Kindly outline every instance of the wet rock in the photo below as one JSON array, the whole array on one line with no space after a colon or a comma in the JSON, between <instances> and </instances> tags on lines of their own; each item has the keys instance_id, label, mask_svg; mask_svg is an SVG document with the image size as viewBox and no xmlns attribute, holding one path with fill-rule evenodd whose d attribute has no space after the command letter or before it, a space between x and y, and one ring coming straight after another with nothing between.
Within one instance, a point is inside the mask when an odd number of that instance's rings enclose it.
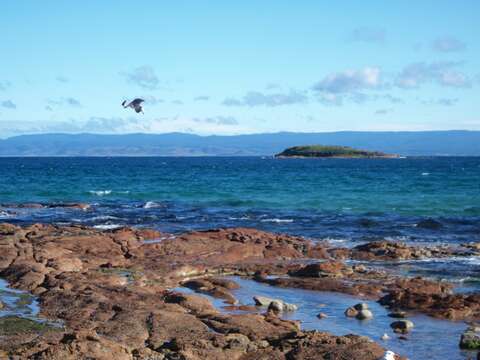
<instances>
[{"instance_id":1,"label":"wet rock","mask_svg":"<svg viewBox=\"0 0 480 360\"><path fill-rule=\"evenodd\" d=\"M0 230L8 234L0 237L0 269L2 276L14 287L31 290L38 296L42 314L46 318L62 320L66 327L60 331L28 332L18 342L0 335L0 348L4 348L8 340L10 355L14 358L57 359L158 359L209 359L228 360L232 359L339 358L370 360L377 360L385 352L378 344L359 336L336 336L326 333L301 331L298 322L284 320L271 312L266 314L246 313L232 315L220 313L205 296L186 294L167 290L188 282L198 291L208 291L219 296L239 286L221 276L228 274L252 276L256 273L285 275L289 270L304 268L296 260L303 260L315 249L318 256L324 247L317 247L300 238L248 229L227 229L194 232L166 238L158 243L146 244L143 240L148 232L127 228L104 232L81 226L57 226L36 224L24 227L0 226ZM301 285L368 294L383 289L383 283L370 285L362 277L354 284L348 276L355 276L349 267L326 261L320 270L331 275L322 278L296 277L293 281L305 281ZM287 312L289 305L280 300L270 299L262 302L267 306L274 301L277 308ZM342 277L331 276L341 268ZM272 279L261 275L262 281Z\"/></svg>"},{"instance_id":2,"label":"wet rock","mask_svg":"<svg viewBox=\"0 0 480 360\"><path fill-rule=\"evenodd\" d=\"M357 311L366 310L368 309L368 304L366 303L359 303L355 305L354 306L354 307Z\"/></svg>"},{"instance_id":3,"label":"wet rock","mask_svg":"<svg viewBox=\"0 0 480 360\"><path fill-rule=\"evenodd\" d=\"M422 220L416 224L417 227L427 229L433 230L437 230L443 227L442 223L436 220L429 218L430 219L426 219Z\"/></svg>"},{"instance_id":4,"label":"wet rock","mask_svg":"<svg viewBox=\"0 0 480 360\"><path fill-rule=\"evenodd\" d=\"M420 311L434 317L456 320L476 319L480 317L480 293L462 294L452 294L452 285L440 282L435 282L418 278L412 278L410 279L399 279L387 290L388 294L383 297L379 300L380 304L393 308L400 309Z\"/></svg>"},{"instance_id":5,"label":"wet rock","mask_svg":"<svg viewBox=\"0 0 480 360\"><path fill-rule=\"evenodd\" d=\"M5 307L5 306L3 302L1 300L0 303L0 309L6 308Z\"/></svg>"},{"instance_id":6,"label":"wet rock","mask_svg":"<svg viewBox=\"0 0 480 360\"><path fill-rule=\"evenodd\" d=\"M399 321L392 322L390 325L392 329L396 332L401 333L408 333L414 326L413 322L409 320L397 320Z\"/></svg>"},{"instance_id":7,"label":"wet rock","mask_svg":"<svg viewBox=\"0 0 480 360\"><path fill-rule=\"evenodd\" d=\"M317 318L322 319L328 318L328 315L324 313L319 313L318 315L317 313Z\"/></svg>"},{"instance_id":8,"label":"wet rock","mask_svg":"<svg viewBox=\"0 0 480 360\"><path fill-rule=\"evenodd\" d=\"M348 269L342 262L336 261L327 261L319 263L310 264L296 271L290 273L291 276L306 277L313 277L342 276L344 272Z\"/></svg>"},{"instance_id":9,"label":"wet rock","mask_svg":"<svg viewBox=\"0 0 480 360\"><path fill-rule=\"evenodd\" d=\"M278 300L273 300L268 306L268 310L270 311L279 312L283 312L284 310L283 302L282 302Z\"/></svg>"},{"instance_id":10,"label":"wet rock","mask_svg":"<svg viewBox=\"0 0 480 360\"><path fill-rule=\"evenodd\" d=\"M459 346L463 349L475 350L480 349L480 330L479 328L474 326L470 326L470 327L466 329L464 333L461 336Z\"/></svg>"},{"instance_id":11,"label":"wet rock","mask_svg":"<svg viewBox=\"0 0 480 360\"><path fill-rule=\"evenodd\" d=\"M351 317L356 317L358 314L358 309L357 311L354 307L350 307L346 309L344 313L346 315L344 316Z\"/></svg>"},{"instance_id":12,"label":"wet rock","mask_svg":"<svg viewBox=\"0 0 480 360\"><path fill-rule=\"evenodd\" d=\"M370 310L366 309L361 309L363 310L358 311L358 313L356 316L357 319L362 320L368 320L373 318L373 314Z\"/></svg>"},{"instance_id":13,"label":"wet rock","mask_svg":"<svg viewBox=\"0 0 480 360\"><path fill-rule=\"evenodd\" d=\"M388 316L394 318L405 318L407 317L407 313L404 311L394 311L389 313Z\"/></svg>"},{"instance_id":14,"label":"wet rock","mask_svg":"<svg viewBox=\"0 0 480 360\"><path fill-rule=\"evenodd\" d=\"M390 336L386 333L385 333L381 336L381 340L386 341L390 339Z\"/></svg>"},{"instance_id":15,"label":"wet rock","mask_svg":"<svg viewBox=\"0 0 480 360\"><path fill-rule=\"evenodd\" d=\"M253 299L255 303L257 306L261 306L266 307L270 305L270 303L274 301L274 299L266 297L260 296L254 296Z\"/></svg>"}]
</instances>

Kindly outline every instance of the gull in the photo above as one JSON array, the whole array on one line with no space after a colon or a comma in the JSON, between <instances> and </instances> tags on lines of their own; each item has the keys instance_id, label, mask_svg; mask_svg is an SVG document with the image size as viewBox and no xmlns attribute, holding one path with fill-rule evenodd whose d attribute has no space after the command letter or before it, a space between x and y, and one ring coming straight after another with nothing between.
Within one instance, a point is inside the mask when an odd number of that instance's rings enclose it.
<instances>
[{"instance_id":1,"label":"gull","mask_svg":"<svg viewBox=\"0 0 480 360\"><path fill-rule=\"evenodd\" d=\"M142 104L144 101L143 99L139 98L135 98L135 99L128 103L125 101L122 102L122 106L125 108L129 108L129 107L135 110L136 113L140 113L140 111L143 115L143 111Z\"/></svg>"}]
</instances>

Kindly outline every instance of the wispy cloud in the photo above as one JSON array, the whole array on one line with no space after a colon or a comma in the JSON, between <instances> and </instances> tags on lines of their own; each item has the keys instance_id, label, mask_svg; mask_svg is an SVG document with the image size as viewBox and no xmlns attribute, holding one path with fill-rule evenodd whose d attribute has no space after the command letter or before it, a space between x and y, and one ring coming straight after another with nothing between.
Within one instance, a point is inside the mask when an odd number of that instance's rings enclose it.
<instances>
[{"instance_id":1,"label":"wispy cloud","mask_svg":"<svg viewBox=\"0 0 480 360\"><path fill-rule=\"evenodd\" d=\"M463 88L471 86L471 82L467 75L456 69L462 64L458 62L439 62L429 63L419 62L407 65L400 73L397 77L396 81L396 85L402 88L417 88L421 85L427 83L436 83L442 86L451 87Z\"/></svg>"},{"instance_id":2,"label":"wispy cloud","mask_svg":"<svg viewBox=\"0 0 480 360\"><path fill-rule=\"evenodd\" d=\"M375 111L375 115L385 115L394 111L393 110L392 108L381 108L383 109L379 109Z\"/></svg>"},{"instance_id":3,"label":"wispy cloud","mask_svg":"<svg viewBox=\"0 0 480 360\"><path fill-rule=\"evenodd\" d=\"M200 123L214 124L221 125L237 125L239 124L238 120L234 117L230 116L214 116L216 117L195 118L191 119L195 122Z\"/></svg>"},{"instance_id":4,"label":"wispy cloud","mask_svg":"<svg viewBox=\"0 0 480 360\"><path fill-rule=\"evenodd\" d=\"M360 27L353 30L349 36L349 40L354 42L375 43L384 43L386 39L386 32L384 29L376 28L364 27Z\"/></svg>"},{"instance_id":5,"label":"wispy cloud","mask_svg":"<svg viewBox=\"0 0 480 360\"><path fill-rule=\"evenodd\" d=\"M146 96L142 98L144 99L146 104L153 105L157 105L161 103L164 103L165 101L164 99L158 98L154 96Z\"/></svg>"},{"instance_id":6,"label":"wispy cloud","mask_svg":"<svg viewBox=\"0 0 480 360\"><path fill-rule=\"evenodd\" d=\"M459 99L457 98L441 98L439 99L435 99L423 101L421 102L425 105L437 105L450 107L456 105L459 101Z\"/></svg>"},{"instance_id":7,"label":"wispy cloud","mask_svg":"<svg viewBox=\"0 0 480 360\"><path fill-rule=\"evenodd\" d=\"M440 37L434 40L432 44L432 49L438 52L457 52L464 51L466 48L466 44L462 41L453 37L449 36L443 36L445 37Z\"/></svg>"},{"instance_id":8,"label":"wispy cloud","mask_svg":"<svg viewBox=\"0 0 480 360\"><path fill-rule=\"evenodd\" d=\"M152 90L159 88L160 81L156 74L154 68L148 65L144 65L134 69L130 72L125 72L119 73L125 77L128 82L136 85L140 87L145 89Z\"/></svg>"},{"instance_id":9,"label":"wispy cloud","mask_svg":"<svg viewBox=\"0 0 480 360\"><path fill-rule=\"evenodd\" d=\"M11 83L8 81L0 81L0 91L4 91L11 87Z\"/></svg>"},{"instance_id":10,"label":"wispy cloud","mask_svg":"<svg viewBox=\"0 0 480 360\"><path fill-rule=\"evenodd\" d=\"M5 101L0 101L0 106L7 109L16 109L17 107L15 103L10 100L3 100Z\"/></svg>"},{"instance_id":11,"label":"wispy cloud","mask_svg":"<svg viewBox=\"0 0 480 360\"><path fill-rule=\"evenodd\" d=\"M211 98L209 96L201 95L203 96L198 96L194 98L194 101L207 101Z\"/></svg>"},{"instance_id":12,"label":"wispy cloud","mask_svg":"<svg viewBox=\"0 0 480 360\"><path fill-rule=\"evenodd\" d=\"M68 83L70 80L67 78L63 76L58 76L56 77L56 81L57 81L61 83Z\"/></svg>"},{"instance_id":13,"label":"wispy cloud","mask_svg":"<svg viewBox=\"0 0 480 360\"><path fill-rule=\"evenodd\" d=\"M300 92L292 89L289 93L265 93L257 91L251 91L245 94L241 99L231 98L226 98L222 103L223 105L228 106L242 106L255 107L259 106L274 107L285 105L289 105L298 104L304 103L308 101L308 97L304 92Z\"/></svg>"},{"instance_id":14,"label":"wispy cloud","mask_svg":"<svg viewBox=\"0 0 480 360\"><path fill-rule=\"evenodd\" d=\"M59 99L49 99L48 101L48 105L49 103L50 107L67 105L67 106L80 108L82 105L78 100L72 97L63 97Z\"/></svg>"}]
</instances>

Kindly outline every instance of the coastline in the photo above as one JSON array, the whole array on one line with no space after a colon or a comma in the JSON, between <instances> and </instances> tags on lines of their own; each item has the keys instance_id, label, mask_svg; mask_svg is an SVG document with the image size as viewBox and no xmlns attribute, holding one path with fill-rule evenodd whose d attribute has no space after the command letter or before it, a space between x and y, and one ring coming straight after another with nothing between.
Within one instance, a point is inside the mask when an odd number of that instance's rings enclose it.
<instances>
[{"instance_id":1,"label":"coastline","mask_svg":"<svg viewBox=\"0 0 480 360\"><path fill-rule=\"evenodd\" d=\"M438 318L460 321L480 320L480 295L454 294L452 284L425 279L404 277L392 272L350 262L355 261L385 262L412 259L424 259L451 256L477 256L480 250L474 245L451 247L417 247L385 241L369 243L352 248L336 247L326 243L314 243L299 237L241 228L211 230L174 235L146 229L123 228L103 231L83 226L32 225L21 227L6 223L0 225L1 241L0 274L15 288L27 291L38 297L41 317L64 322L65 328L43 329L33 335L27 331L2 338L1 347L18 356L48 358L48 354L62 354L64 359L92 356L99 358L106 351L117 359L166 358L202 359L206 358L231 359L295 357L300 348L305 359L314 359L320 352L326 356L347 356L352 359L377 359L382 356L388 343L380 344L360 336L336 336L326 332L304 331L298 322L284 319L284 313L240 303L233 294L239 284L225 276L234 275L276 288L307 289L322 293L326 291L356 297L358 302L367 300L377 302L391 311L403 310L422 313ZM220 311L202 293L229 303L234 313ZM195 294L178 291L178 287L189 287Z\"/></svg>"}]
</instances>

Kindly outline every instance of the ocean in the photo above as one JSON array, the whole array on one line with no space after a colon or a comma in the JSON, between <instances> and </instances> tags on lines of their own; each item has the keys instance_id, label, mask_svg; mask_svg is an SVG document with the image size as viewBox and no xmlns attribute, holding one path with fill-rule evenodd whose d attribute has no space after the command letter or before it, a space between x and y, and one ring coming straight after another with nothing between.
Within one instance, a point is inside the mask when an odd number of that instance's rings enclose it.
<instances>
[{"instance_id":1,"label":"ocean","mask_svg":"<svg viewBox=\"0 0 480 360\"><path fill-rule=\"evenodd\" d=\"M188 157L96 158L0 158L0 221L18 224L45 223L90 225L100 229L112 229L123 226L151 227L174 234L192 230L226 227L249 227L301 236L317 241L327 240L336 246L352 247L368 241L385 239L420 245L457 244L480 241L480 157L424 157L397 159L281 159L254 157ZM315 319L318 301L325 302L338 312L354 300L339 294L321 294L301 290L275 289L247 280L236 279L244 285L236 295L246 303L253 293L283 297L301 305L301 310L293 315L301 319L307 329L327 330L339 334L352 331L378 339L388 324L387 311L372 302L378 320L369 324L352 323L332 311L332 320L319 322ZM421 275L433 279L448 280L457 284L456 292L480 291L480 259L474 256L367 264L371 266L388 267L405 275ZM418 341L406 343L397 339L389 343L390 348L414 358L422 358L435 347L435 356L450 352L452 359L465 359L472 354L458 351L458 339L466 324L440 321L419 315L413 319L418 325L416 332ZM92 205L87 211L60 206L69 203L86 203ZM27 203L38 203L48 206L40 208L18 206ZM437 346L440 338L442 346Z\"/></svg>"},{"instance_id":2,"label":"ocean","mask_svg":"<svg viewBox=\"0 0 480 360\"><path fill-rule=\"evenodd\" d=\"M165 232L178 233L191 230L242 226L302 236L316 241L327 240L337 246L353 246L363 242L383 239L420 244L457 244L480 241L480 157L424 157L397 159L280 159L256 157L189 157L93 158L0 158L0 221L24 224L38 222L63 224L68 223L89 225L102 229L111 229L125 225L152 227ZM480 260L476 258L452 259L406 262L404 267L409 273L448 279L465 285L465 291L478 286ZM87 211L57 207L37 209L19 208L15 205L32 202L50 205L77 202L92 204L91 210Z\"/></svg>"}]
</instances>

